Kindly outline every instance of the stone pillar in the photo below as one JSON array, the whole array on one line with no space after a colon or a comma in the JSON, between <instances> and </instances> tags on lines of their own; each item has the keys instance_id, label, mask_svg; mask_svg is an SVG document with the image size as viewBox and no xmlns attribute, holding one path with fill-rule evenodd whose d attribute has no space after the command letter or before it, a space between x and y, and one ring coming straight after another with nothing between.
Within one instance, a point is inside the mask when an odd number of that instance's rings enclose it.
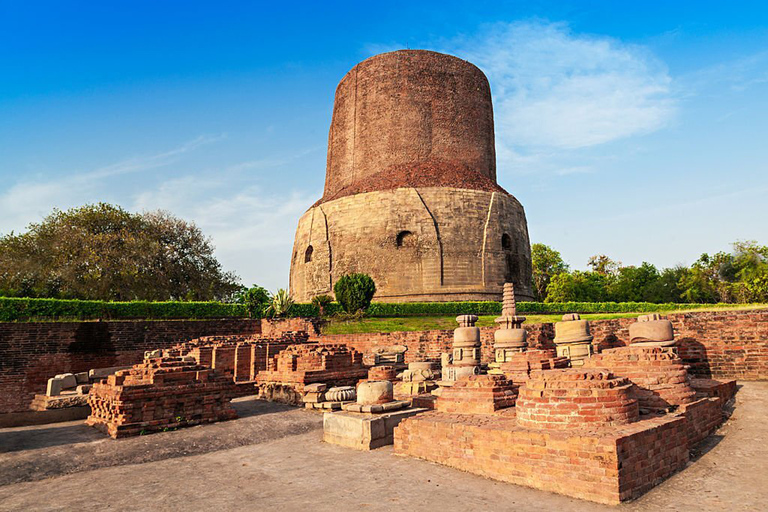
<instances>
[{"instance_id":1,"label":"stone pillar","mask_svg":"<svg viewBox=\"0 0 768 512\"><path fill-rule=\"evenodd\" d=\"M502 315L494 320L499 325L499 329L494 332L494 361L489 364L489 374L502 374L501 365L511 361L514 354L525 351L527 346L526 339L526 332L522 327L525 317L516 316L516 304L513 283L505 283L503 289Z\"/></svg>"},{"instance_id":2,"label":"stone pillar","mask_svg":"<svg viewBox=\"0 0 768 512\"><path fill-rule=\"evenodd\" d=\"M453 348L449 364L444 366L442 372L443 378L442 385L449 385L463 377L480 374L480 353L481 345L479 328L474 327L478 317L474 315L461 315L455 318L460 326L454 330ZM443 354L443 361L449 359Z\"/></svg>"},{"instance_id":3,"label":"stone pillar","mask_svg":"<svg viewBox=\"0 0 768 512\"><path fill-rule=\"evenodd\" d=\"M588 322L581 319L579 314L567 314L562 316L562 321L555 323L555 336L554 340L557 356L568 358L572 367L576 367L583 366L585 359L589 358L593 352L592 343L593 337L590 332Z\"/></svg>"}]
</instances>

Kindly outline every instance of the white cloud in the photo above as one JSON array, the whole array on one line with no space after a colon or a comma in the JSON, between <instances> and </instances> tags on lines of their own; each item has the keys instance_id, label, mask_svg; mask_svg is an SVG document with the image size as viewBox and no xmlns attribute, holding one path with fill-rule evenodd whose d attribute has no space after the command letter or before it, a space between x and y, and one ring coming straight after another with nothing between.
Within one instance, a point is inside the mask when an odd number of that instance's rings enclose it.
<instances>
[{"instance_id":1,"label":"white cloud","mask_svg":"<svg viewBox=\"0 0 768 512\"><path fill-rule=\"evenodd\" d=\"M528 21L493 25L476 37L456 39L446 44L444 50L473 62L485 72L491 84L494 100L499 160L514 159L524 153L558 150L564 151L593 146L636 135L648 133L663 127L672 119L675 111L675 101L671 93L671 79L664 66L642 47L623 43L610 37L574 34L566 24Z\"/></svg>"},{"instance_id":2,"label":"white cloud","mask_svg":"<svg viewBox=\"0 0 768 512\"><path fill-rule=\"evenodd\" d=\"M192 152L207 144L222 140L223 136L201 136L162 153L125 159L114 164L53 179L40 178L16 183L0 195L0 232L20 231L30 223L39 221L55 207L63 209L100 201L116 203L132 211L164 209L181 218L195 222L207 236L211 237L216 248L216 256L226 270L233 270L241 276L244 284L258 283L272 290L288 286L288 272L293 239L299 217L322 193L318 190L307 192L286 191L271 193L258 186L253 171L273 172L318 149L311 147L284 155L270 156L213 169L189 170ZM140 176L134 180L115 181L122 175L156 170L161 167L177 171L187 169L180 177L161 179L155 172Z\"/></svg>"},{"instance_id":3,"label":"white cloud","mask_svg":"<svg viewBox=\"0 0 768 512\"><path fill-rule=\"evenodd\" d=\"M136 173L170 165L176 162L184 155L206 144L221 140L224 136L200 136L170 150L151 155L137 156L93 170L71 174L56 179L40 178L33 180L20 181L6 189L0 196L0 232L7 233L13 230L18 231L26 227L29 223L39 221L55 207L63 209L84 204L89 202L110 201L121 192L104 186L107 179L123 174Z\"/></svg>"},{"instance_id":4,"label":"white cloud","mask_svg":"<svg viewBox=\"0 0 768 512\"><path fill-rule=\"evenodd\" d=\"M232 182L217 175L208 177L190 176L167 181L154 190L145 191L136 197L132 209L137 210L165 209L182 218L195 221L205 234L213 238L217 256L225 269L236 269L246 285L256 283L272 290L288 287L288 274L291 249L298 219L319 195L319 190L312 193L292 192L277 194L266 192L257 186L249 185L245 182Z\"/></svg>"}]
</instances>

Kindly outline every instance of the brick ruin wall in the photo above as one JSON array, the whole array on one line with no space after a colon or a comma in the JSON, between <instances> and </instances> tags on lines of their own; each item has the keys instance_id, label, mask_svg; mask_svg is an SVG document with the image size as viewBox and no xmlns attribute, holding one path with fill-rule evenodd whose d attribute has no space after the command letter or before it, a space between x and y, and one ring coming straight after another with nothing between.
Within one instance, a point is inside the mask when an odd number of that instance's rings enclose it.
<instances>
[{"instance_id":1,"label":"brick ruin wall","mask_svg":"<svg viewBox=\"0 0 768 512\"><path fill-rule=\"evenodd\" d=\"M768 309L752 310L693 312L667 315L673 325L678 341L678 353L685 363L690 366L689 372L695 377L747 380L768 380ZM450 351L453 333L451 329L407 332L348 334L340 335L322 335L309 338L325 343L345 343L367 355L375 348L396 345L408 346L405 356L406 362L425 360L438 361L441 353ZM628 327L636 318L620 318L607 320L590 321L590 327L594 338L593 343L595 351L628 345ZM552 323L523 325L528 332L528 347L539 346L553 349L554 327ZM481 331L482 351L482 361L486 363L493 361L493 333L496 327L482 327Z\"/></svg>"},{"instance_id":2,"label":"brick ruin wall","mask_svg":"<svg viewBox=\"0 0 768 512\"><path fill-rule=\"evenodd\" d=\"M145 351L170 347L177 343L203 336L241 334L259 334L261 330L259 321L241 319L223 319L217 320L66 322L0 323L0 413L28 411L35 394L45 392L47 379L57 374L69 372L74 373L96 368L133 365L141 362Z\"/></svg>"},{"instance_id":3,"label":"brick ruin wall","mask_svg":"<svg viewBox=\"0 0 768 512\"><path fill-rule=\"evenodd\" d=\"M222 320L176 321L41 322L19 323L0 323L0 413L26 411L35 394L44 392L47 379L59 373L84 371L92 368L131 365L141 362L144 351L170 347L177 343L203 336L261 334L261 322L242 319ZM694 376L748 380L768 380L768 310L745 310L738 311L699 312L669 315L679 340L679 354ZM439 360L441 353L449 351L452 341L452 330L434 330L430 331L333 335L311 334L310 340L333 344L344 343L369 356L375 348L396 345L406 345L406 362L425 360ZM635 318L590 321L596 348L602 349L623 346L628 342L628 327ZM526 324L529 346L552 347L553 324ZM311 321L302 319L264 323L270 337L278 337L285 331L303 330ZM481 328L482 358L485 363L493 360L493 327Z\"/></svg>"}]
</instances>

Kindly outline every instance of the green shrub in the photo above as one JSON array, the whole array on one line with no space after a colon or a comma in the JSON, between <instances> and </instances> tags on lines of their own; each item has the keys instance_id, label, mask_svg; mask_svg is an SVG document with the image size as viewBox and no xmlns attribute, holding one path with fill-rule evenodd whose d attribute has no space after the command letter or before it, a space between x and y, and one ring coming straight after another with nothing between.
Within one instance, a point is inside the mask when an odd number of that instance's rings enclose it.
<instances>
[{"instance_id":1,"label":"green shrub","mask_svg":"<svg viewBox=\"0 0 768 512\"><path fill-rule=\"evenodd\" d=\"M271 300L270 293L264 288L254 284L250 289L245 290L238 294L237 298L237 302L244 305L248 312L249 317L254 318L259 318L263 316L267 307L269 306Z\"/></svg>"},{"instance_id":2,"label":"green shrub","mask_svg":"<svg viewBox=\"0 0 768 512\"><path fill-rule=\"evenodd\" d=\"M248 307L244 304L233 304L214 302L148 302L144 301L118 302L0 297L0 321L50 320L65 319L79 320L102 319L183 319L238 318L248 317ZM612 313L638 313L734 306L722 304L696 304L629 302L569 302L561 303L517 302L517 314ZM367 317L457 316L462 314L497 315L501 314L501 303L487 301L469 302L391 303L372 303L364 310ZM284 315L294 317L319 317L319 308L316 304L294 303ZM332 316L344 311L339 302L333 302L324 307L325 315Z\"/></svg>"},{"instance_id":3,"label":"green shrub","mask_svg":"<svg viewBox=\"0 0 768 512\"><path fill-rule=\"evenodd\" d=\"M364 310L369 307L376 290L375 283L369 275L361 273L354 273L352 274L344 275L338 280L334 286L334 292L338 301L345 312L353 313L359 310Z\"/></svg>"},{"instance_id":4,"label":"green shrub","mask_svg":"<svg viewBox=\"0 0 768 512\"><path fill-rule=\"evenodd\" d=\"M311 304L317 308L319 316L324 316L328 307L333 301L332 297L325 295L319 295L312 298Z\"/></svg>"},{"instance_id":5,"label":"green shrub","mask_svg":"<svg viewBox=\"0 0 768 512\"><path fill-rule=\"evenodd\" d=\"M77 319L81 320L96 319L191 319L247 317L247 307L242 304L231 304L216 302L154 302L142 301L120 302L24 298L0 297L0 321L14 321L36 319Z\"/></svg>"},{"instance_id":6,"label":"green shrub","mask_svg":"<svg viewBox=\"0 0 768 512\"><path fill-rule=\"evenodd\" d=\"M279 289L277 293L272 297L269 305L265 313L267 316L274 317L283 317L288 316L295 303L288 293L285 289Z\"/></svg>"}]
</instances>

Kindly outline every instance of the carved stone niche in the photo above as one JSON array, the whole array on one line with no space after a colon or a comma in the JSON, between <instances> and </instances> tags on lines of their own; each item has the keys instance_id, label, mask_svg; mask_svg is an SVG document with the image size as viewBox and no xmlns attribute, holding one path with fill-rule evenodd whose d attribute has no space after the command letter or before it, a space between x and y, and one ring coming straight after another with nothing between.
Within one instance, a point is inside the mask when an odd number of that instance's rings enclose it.
<instances>
[{"instance_id":1,"label":"carved stone niche","mask_svg":"<svg viewBox=\"0 0 768 512\"><path fill-rule=\"evenodd\" d=\"M400 345L395 345L393 346L381 347L374 349L373 353L374 357L374 365L378 366L381 365L400 365L404 364L404 354L407 350L407 347Z\"/></svg>"}]
</instances>

